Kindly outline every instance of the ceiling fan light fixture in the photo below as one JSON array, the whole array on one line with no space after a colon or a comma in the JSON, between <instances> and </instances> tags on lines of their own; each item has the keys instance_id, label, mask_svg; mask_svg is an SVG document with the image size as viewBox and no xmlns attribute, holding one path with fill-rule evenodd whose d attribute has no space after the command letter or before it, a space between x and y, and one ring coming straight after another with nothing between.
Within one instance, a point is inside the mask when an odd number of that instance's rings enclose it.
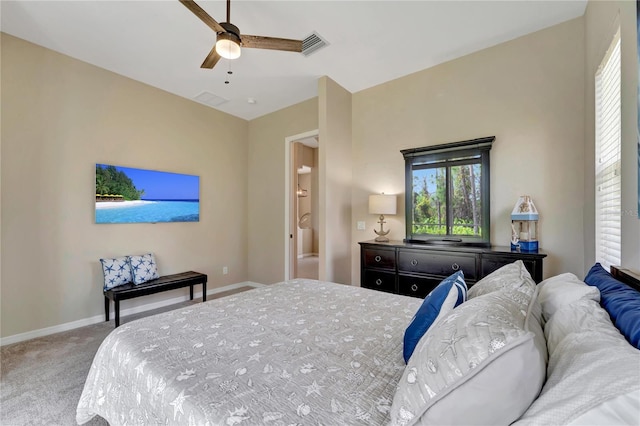
<instances>
[{"instance_id":1,"label":"ceiling fan light fixture","mask_svg":"<svg viewBox=\"0 0 640 426\"><path fill-rule=\"evenodd\" d=\"M250 35L242 35L238 27L230 23L230 6L231 0L227 0L227 11L226 18L227 22L218 22L192 0L180 0L180 2L210 28L216 33L216 43L209 53L200 67L206 69L212 69L218 62L220 58L235 59L241 56L241 46L247 48L276 50L296 52L301 52L303 48L303 40L298 40Z\"/></svg>"},{"instance_id":2,"label":"ceiling fan light fixture","mask_svg":"<svg viewBox=\"0 0 640 426\"><path fill-rule=\"evenodd\" d=\"M241 56L240 40L235 34L228 32L218 34L216 44L216 52L222 57L228 59L236 59Z\"/></svg>"}]
</instances>

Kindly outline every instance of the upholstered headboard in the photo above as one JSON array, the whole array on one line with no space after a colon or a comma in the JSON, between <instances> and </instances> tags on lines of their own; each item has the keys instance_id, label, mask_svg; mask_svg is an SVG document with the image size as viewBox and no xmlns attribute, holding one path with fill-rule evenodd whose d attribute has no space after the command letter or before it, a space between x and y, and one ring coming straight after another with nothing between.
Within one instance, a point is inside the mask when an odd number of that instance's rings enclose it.
<instances>
[{"instance_id":1,"label":"upholstered headboard","mask_svg":"<svg viewBox=\"0 0 640 426\"><path fill-rule=\"evenodd\" d=\"M610 272L613 277L640 292L640 274L625 268L618 266L613 266L610 268Z\"/></svg>"}]
</instances>

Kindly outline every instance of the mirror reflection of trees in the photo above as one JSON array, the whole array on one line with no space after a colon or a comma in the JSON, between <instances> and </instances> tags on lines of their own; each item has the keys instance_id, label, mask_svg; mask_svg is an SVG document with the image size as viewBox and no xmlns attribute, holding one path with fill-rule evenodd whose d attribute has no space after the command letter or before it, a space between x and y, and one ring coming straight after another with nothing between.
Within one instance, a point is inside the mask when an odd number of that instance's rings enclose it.
<instances>
[{"instance_id":1,"label":"mirror reflection of trees","mask_svg":"<svg viewBox=\"0 0 640 426\"><path fill-rule=\"evenodd\" d=\"M481 169L480 163L445 167L417 168L413 169L413 233L420 234L447 235L447 177L450 181L449 203L452 217L448 219L452 226L449 235L481 235L482 212L481 193L480 189Z\"/></svg>"},{"instance_id":2,"label":"mirror reflection of trees","mask_svg":"<svg viewBox=\"0 0 640 426\"><path fill-rule=\"evenodd\" d=\"M405 160L406 216L406 241L412 243L420 243L450 245L464 245L482 247L490 247L490 149L496 137L491 136L469 140L400 150Z\"/></svg>"}]
</instances>

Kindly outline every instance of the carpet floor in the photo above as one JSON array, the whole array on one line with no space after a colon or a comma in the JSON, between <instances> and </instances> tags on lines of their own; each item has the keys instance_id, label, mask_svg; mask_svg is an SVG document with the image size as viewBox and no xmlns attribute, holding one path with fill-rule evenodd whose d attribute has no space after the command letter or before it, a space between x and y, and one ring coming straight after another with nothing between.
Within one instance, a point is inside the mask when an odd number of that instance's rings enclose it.
<instances>
[{"instance_id":1,"label":"carpet floor","mask_svg":"<svg viewBox=\"0 0 640 426\"><path fill-rule=\"evenodd\" d=\"M54 425L67 426L76 425L76 407L83 389L85 380L93 359L101 343L114 328L114 321L104 322L5 346L0 350L0 425L7 426L38 425ZM201 302L193 300L121 318L121 324L140 318ZM238 289L208 296L208 300L222 297L251 289L251 287L243 287ZM103 419L97 416L86 425L94 426L109 424Z\"/></svg>"}]
</instances>

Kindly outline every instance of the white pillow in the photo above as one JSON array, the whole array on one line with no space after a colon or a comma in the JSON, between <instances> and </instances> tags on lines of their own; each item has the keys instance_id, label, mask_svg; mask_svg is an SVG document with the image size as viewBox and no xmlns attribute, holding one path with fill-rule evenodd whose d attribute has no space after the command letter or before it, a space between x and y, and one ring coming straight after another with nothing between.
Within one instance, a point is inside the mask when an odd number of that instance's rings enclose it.
<instances>
[{"instance_id":1,"label":"white pillow","mask_svg":"<svg viewBox=\"0 0 640 426\"><path fill-rule=\"evenodd\" d=\"M523 286L528 286L534 288L536 285L521 259L517 261L506 265L486 276L469 288L467 295L468 300L479 296L500 290L517 288Z\"/></svg>"},{"instance_id":2,"label":"white pillow","mask_svg":"<svg viewBox=\"0 0 640 426\"><path fill-rule=\"evenodd\" d=\"M118 286L132 282L132 276L129 262L128 261L128 257L124 256L122 257L107 259L100 259L103 271L104 283L103 291L105 291Z\"/></svg>"},{"instance_id":3,"label":"white pillow","mask_svg":"<svg viewBox=\"0 0 640 426\"><path fill-rule=\"evenodd\" d=\"M156 261L152 252L144 255L128 256L130 266L134 284L141 284L148 281L159 278Z\"/></svg>"},{"instance_id":4,"label":"white pillow","mask_svg":"<svg viewBox=\"0 0 640 426\"><path fill-rule=\"evenodd\" d=\"M419 342L398 384L391 410L391 425L492 424L510 424L523 414L538 394L544 382L546 367L546 348L540 324L540 309L535 287L524 286L513 289L493 292L461 304L429 329Z\"/></svg>"},{"instance_id":5,"label":"white pillow","mask_svg":"<svg viewBox=\"0 0 640 426\"><path fill-rule=\"evenodd\" d=\"M596 301L582 298L556 311L544 327L549 350L549 362L547 370L547 380L540 394L516 425L568 424L604 402L636 390L640 390L640 351L628 343L612 323L606 311Z\"/></svg>"},{"instance_id":6,"label":"white pillow","mask_svg":"<svg viewBox=\"0 0 640 426\"><path fill-rule=\"evenodd\" d=\"M538 284L539 291L538 298L542 307L543 316L547 322L557 310L582 298L593 300L599 303L600 299L600 293L597 287L587 285L571 273L564 273L547 279Z\"/></svg>"}]
</instances>

